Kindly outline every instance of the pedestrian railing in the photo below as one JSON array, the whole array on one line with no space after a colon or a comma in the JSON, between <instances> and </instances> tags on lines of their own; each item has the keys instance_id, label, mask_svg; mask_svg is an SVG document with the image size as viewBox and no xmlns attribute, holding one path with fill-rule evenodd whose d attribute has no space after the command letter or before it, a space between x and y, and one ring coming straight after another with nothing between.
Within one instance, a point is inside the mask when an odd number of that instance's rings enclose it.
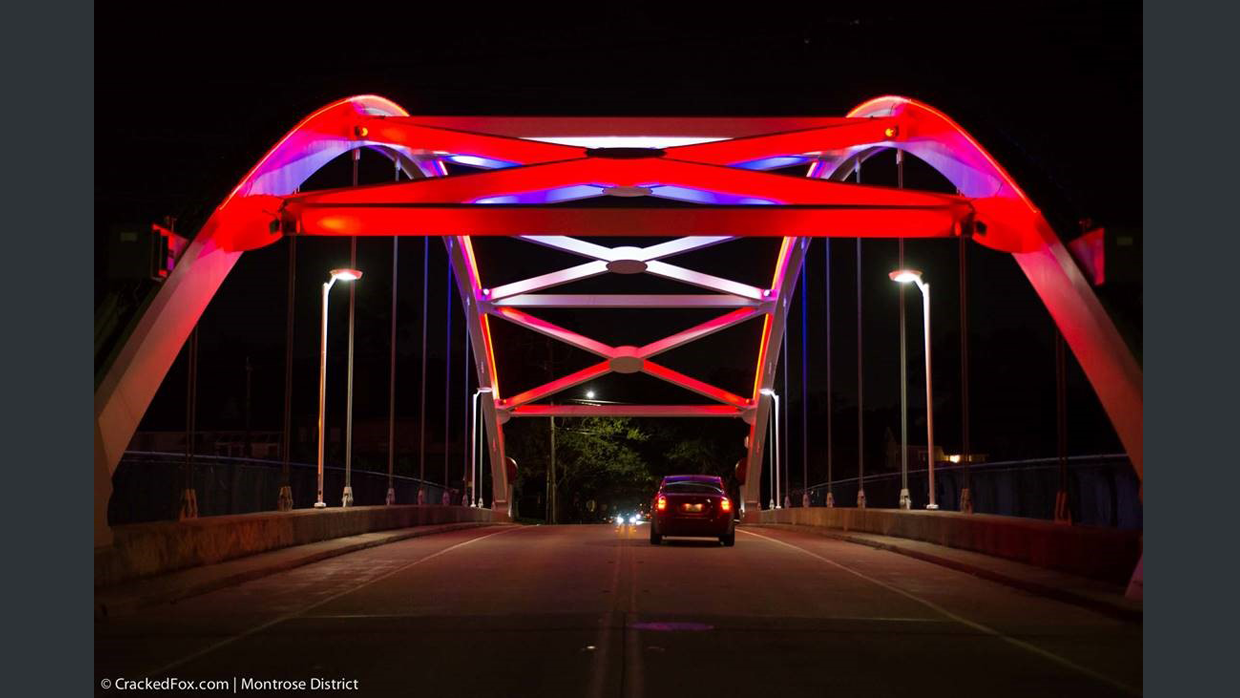
<instances>
[{"instance_id":1,"label":"pedestrian railing","mask_svg":"<svg viewBox=\"0 0 1240 698\"><path fill-rule=\"evenodd\" d=\"M1068 457L1067 462L1067 483L1069 506L1074 523L1132 530L1142 529L1142 507L1139 482L1128 457L1124 453ZM1060 481L1059 462L1056 457L980 463L969 466L970 495L975 512L1052 520ZM965 465L944 462L935 464L936 500L942 510L958 510L965 476ZM895 471L867 474L864 479L867 507L897 508L901 488L901 473ZM854 507L857 501L858 479L854 477L816 484L809 488L810 506L825 506L828 489L832 492L835 506ZM913 508L924 509L928 501L927 471L924 467L908 472L908 482ZM803 488L788 491L791 506L801 506Z\"/></svg>"},{"instance_id":2,"label":"pedestrian railing","mask_svg":"<svg viewBox=\"0 0 1240 698\"><path fill-rule=\"evenodd\" d=\"M113 493L109 506L109 524L114 525L176 519L179 513L181 492L184 487L186 455L181 453L126 451L113 476ZM191 475L200 517L275 510L282 481L282 461L205 455L194 455ZM385 504L389 481L387 473L353 468L350 479L356 506ZM312 507L317 497L317 464L290 463L289 474L295 509ZM444 485L395 474L391 479L398 504L416 504L419 485L425 488L425 504L442 504ZM340 506L345 478L344 467L324 466L324 499L330 507ZM460 504L462 495L459 489L448 489L452 504Z\"/></svg>"}]
</instances>

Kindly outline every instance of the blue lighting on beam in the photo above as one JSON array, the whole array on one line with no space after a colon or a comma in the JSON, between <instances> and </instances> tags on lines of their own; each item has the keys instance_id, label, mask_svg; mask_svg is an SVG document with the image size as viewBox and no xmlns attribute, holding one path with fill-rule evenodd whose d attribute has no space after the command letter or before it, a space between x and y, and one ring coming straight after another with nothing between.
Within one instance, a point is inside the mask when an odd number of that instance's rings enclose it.
<instances>
[{"instance_id":1,"label":"blue lighting on beam","mask_svg":"<svg viewBox=\"0 0 1240 698\"><path fill-rule=\"evenodd\" d=\"M548 204L602 196L602 187L589 185L575 185L570 186L517 194L486 197L475 200L473 203L484 204Z\"/></svg>"},{"instance_id":2,"label":"blue lighting on beam","mask_svg":"<svg viewBox=\"0 0 1240 698\"><path fill-rule=\"evenodd\" d=\"M781 202L761 198L740 196L685 187L666 185L652 185L652 195L661 198L704 204L727 205L774 205Z\"/></svg>"},{"instance_id":3,"label":"blue lighting on beam","mask_svg":"<svg viewBox=\"0 0 1240 698\"><path fill-rule=\"evenodd\" d=\"M489 169L499 169L513 167L519 163L517 163L471 155L450 155L445 157L446 160L461 165L478 168Z\"/></svg>"},{"instance_id":4,"label":"blue lighting on beam","mask_svg":"<svg viewBox=\"0 0 1240 698\"><path fill-rule=\"evenodd\" d=\"M768 170L794 166L804 164L810 161L811 158L804 156L776 156L735 164L734 166L742 169L755 170Z\"/></svg>"}]
</instances>

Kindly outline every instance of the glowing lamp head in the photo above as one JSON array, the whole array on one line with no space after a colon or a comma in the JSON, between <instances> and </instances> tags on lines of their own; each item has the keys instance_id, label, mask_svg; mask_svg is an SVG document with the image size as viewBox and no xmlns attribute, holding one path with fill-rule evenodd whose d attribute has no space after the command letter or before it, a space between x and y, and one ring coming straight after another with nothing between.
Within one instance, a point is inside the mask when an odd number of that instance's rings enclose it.
<instances>
[{"instance_id":1,"label":"glowing lamp head","mask_svg":"<svg viewBox=\"0 0 1240 698\"><path fill-rule=\"evenodd\" d=\"M884 133L885 137L889 139L893 138L898 135L899 131L898 126L890 126L885 129Z\"/></svg>"},{"instance_id":2,"label":"glowing lamp head","mask_svg":"<svg viewBox=\"0 0 1240 698\"><path fill-rule=\"evenodd\" d=\"M360 279L363 273L359 270L353 269L333 269L330 273L332 279L338 281L352 281Z\"/></svg>"},{"instance_id":3,"label":"glowing lamp head","mask_svg":"<svg viewBox=\"0 0 1240 698\"><path fill-rule=\"evenodd\" d=\"M369 132L367 127L359 125L355 127L354 131L357 138L366 138Z\"/></svg>"},{"instance_id":4,"label":"glowing lamp head","mask_svg":"<svg viewBox=\"0 0 1240 698\"><path fill-rule=\"evenodd\" d=\"M595 397L595 392L591 390L586 392L586 398L589 399L594 399Z\"/></svg>"},{"instance_id":5,"label":"glowing lamp head","mask_svg":"<svg viewBox=\"0 0 1240 698\"><path fill-rule=\"evenodd\" d=\"M918 282L922 279L922 274L919 270L903 269L890 272L889 276L894 281L898 283L913 283Z\"/></svg>"},{"instance_id":6,"label":"glowing lamp head","mask_svg":"<svg viewBox=\"0 0 1240 698\"><path fill-rule=\"evenodd\" d=\"M775 395L773 389L769 388L763 388L760 390L760 394L770 397Z\"/></svg>"}]
</instances>

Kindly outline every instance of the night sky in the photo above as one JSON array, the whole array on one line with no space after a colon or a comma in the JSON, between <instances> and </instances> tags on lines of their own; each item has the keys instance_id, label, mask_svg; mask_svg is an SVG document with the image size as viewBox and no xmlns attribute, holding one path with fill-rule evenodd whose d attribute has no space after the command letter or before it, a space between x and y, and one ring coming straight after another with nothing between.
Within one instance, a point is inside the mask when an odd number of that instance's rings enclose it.
<instances>
[{"instance_id":1,"label":"night sky","mask_svg":"<svg viewBox=\"0 0 1240 698\"><path fill-rule=\"evenodd\" d=\"M373 4L343 5L313 26L290 12L232 20L220 5L203 6L198 16L162 10L99 9L96 34L97 271L106 268L106 229L115 224L141 225L176 215L180 232L195 231L245 172L297 121L328 102L353 94L377 93L417 114L614 115L841 115L870 97L893 93L925 100L957 120L1009 169L1066 239L1079 235L1079 219L1140 235L1141 18L1139 5L1040 3L1030 10L870 11L848 14L824 5L811 13L761 17L722 25L636 3L582 19L481 19L481 9L459 16L423 12L391 18ZM999 458L1051 456L1055 453L1054 330L1048 315L1012 259L973 243L969 246L973 450ZM279 430L283 397L287 240L243 256L201 321L198 428L241 429L247 355L253 366L253 429ZM884 429L898 430L897 289L886 276L896 266L896 240L863 243L862 287L867 453L881 454ZM358 423L387 419L391 239L360 240L355 417ZM956 240L908 241L907 265L923 269L934 289L936 436L950 453L959 448L959 313ZM830 246L836 448L841 457L856 444L856 291L855 241L835 238ZM307 239L299 242L294 395L294 424L313 424L317 373L318 291L328 269L348 263L347 239ZM665 356L666 365L747 395L761 326L751 322ZM397 414L403 420L417 418L423 239L401 240ZM541 316L609 343L642 344L709 318L686 311L541 312ZM815 239L808 256L811 455L822 449L825 384L824 244ZM743 240L674 259L678 264L752 283L768 280L778 241ZM495 322L503 390L508 395L546 380L547 343L536 335ZM543 272L575 259L512 240L488 239L477 244L486 286ZM446 274L442 241L430 240L430 429L442 431ZM1120 452L1121 448L1080 370L1070 361L1070 453ZM604 398L622 401L698 402L645 376L611 376L590 386ZM146 431L184 428L184 360L178 359L141 426ZM919 299L909 289L910 441L924 440ZM346 291L333 296L330 423L343 424ZM1140 355L1140 286L1118 285L1100 290ZM792 442L800 449L801 292L790 315ZM453 306L452 420L457 441L463 412L461 316ZM658 290L666 285L646 276L564 286L563 292ZM919 162L907 164L907 186L944 191L945 181ZM862 182L895 184L891 153L866 163ZM348 185L349 163L331 163L306 189ZM368 152L362 162L362 183L390 181L391 164ZM557 373L585 366L590 356L557 344ZM110 288L97 272L97 300Z\"/></svg>"}]
</instances>

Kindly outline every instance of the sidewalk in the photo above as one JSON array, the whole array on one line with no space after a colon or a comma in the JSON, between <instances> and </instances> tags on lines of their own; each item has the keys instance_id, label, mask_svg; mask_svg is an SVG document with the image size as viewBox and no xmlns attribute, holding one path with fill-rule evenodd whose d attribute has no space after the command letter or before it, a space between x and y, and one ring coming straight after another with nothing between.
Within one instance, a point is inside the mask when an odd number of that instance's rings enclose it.
<instances>
[{"instance_id":1,"label":"sidewalk","mask_svg":"<svg viewBox=\"0 0 1240 698\"><path fill-rule=\"evenodd\" d=\"M1123 621L1141 623L1143 616L1143 601L1126 599L1124 587L992 556L915 540L866 533L791 524L760 524L755 526L820 535L893 552L960 571L1035 594L1089 609Z\"/></svg>"},{"instance_id":2,"label":"sidewalk","mask_svg":"<svg viewBox=\"0 0 1240 698\"><path fill-rule=\"evenodd\" d=\"M202 566L98 589L95 594L95 612L98 619L128 614L144 608L169 603L337 556L410 538L497 524L478 522L464 522L448 524L421 526L375 532L339 538L252 555L216 564Z\"/></svg>"}]
</instances>

